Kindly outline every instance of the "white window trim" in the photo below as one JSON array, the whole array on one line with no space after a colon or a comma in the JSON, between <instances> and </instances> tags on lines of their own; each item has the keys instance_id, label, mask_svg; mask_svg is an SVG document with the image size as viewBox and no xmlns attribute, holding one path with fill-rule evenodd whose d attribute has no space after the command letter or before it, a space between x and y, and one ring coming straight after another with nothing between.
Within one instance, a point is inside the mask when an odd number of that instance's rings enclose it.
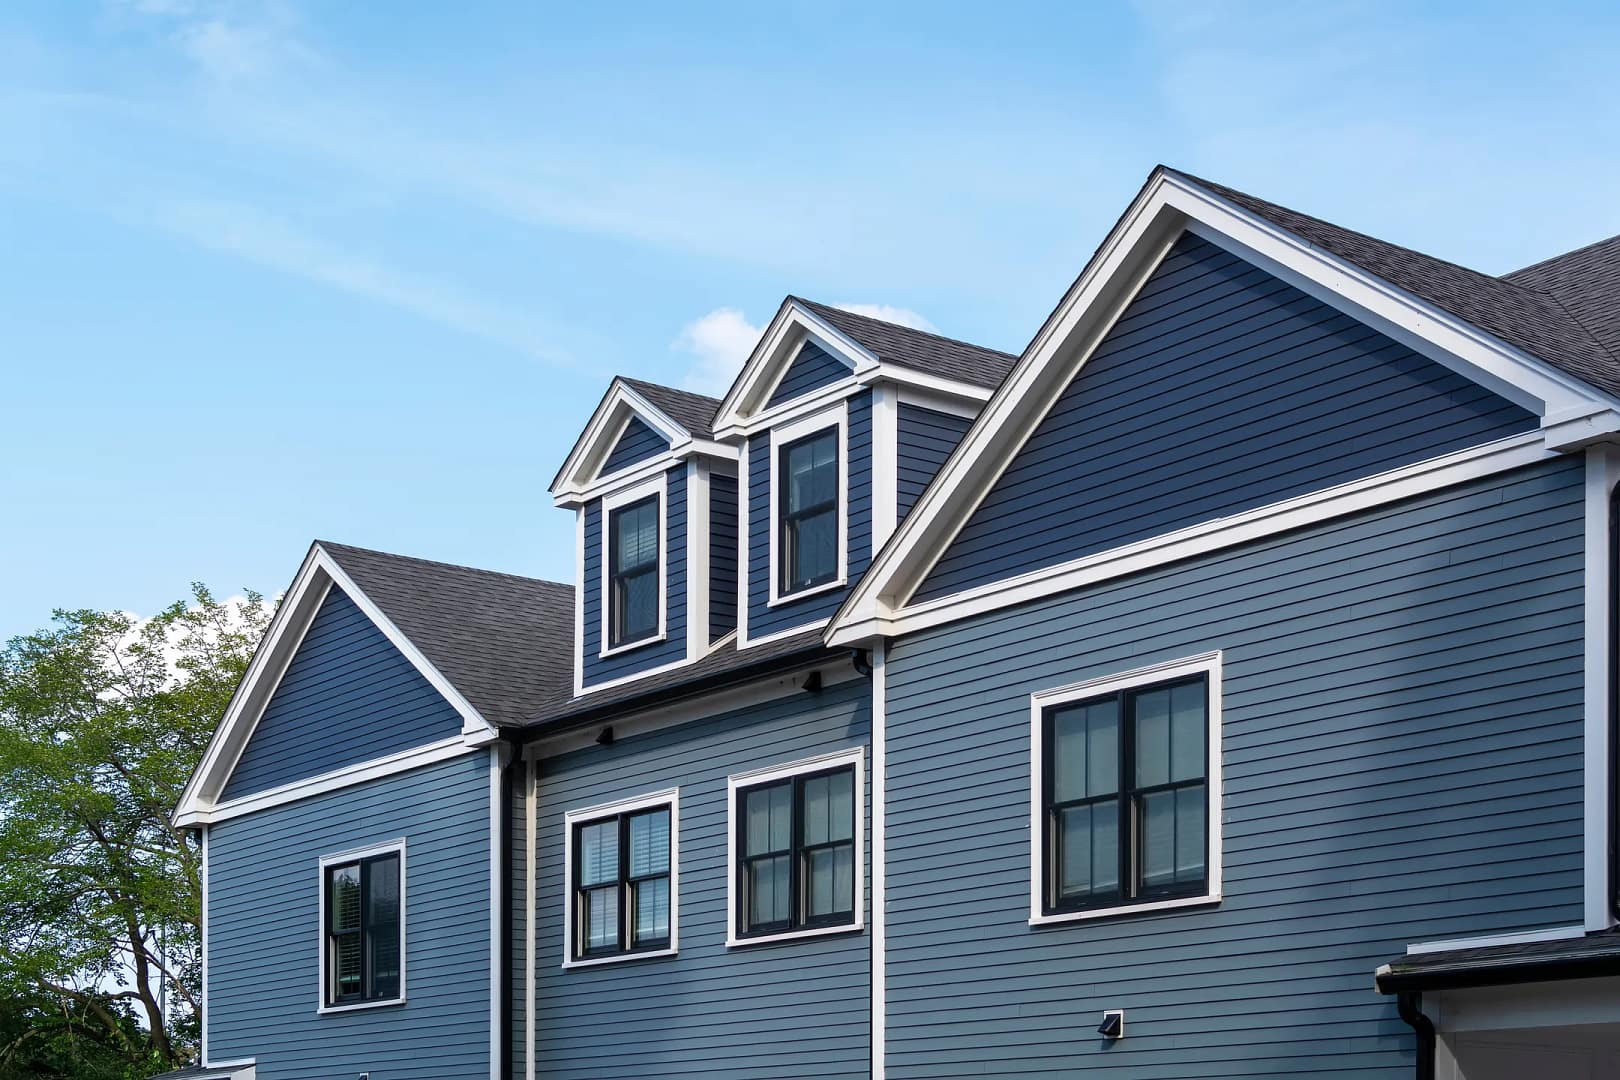
<instances>
[{"instance_id":1,"label":"white window trim","mask_svg":"<svg viewBox=\"0 0 1620 1080\"><path fill-rule=\"evenodd\" d=\"M322 1014L347 1012L406 1004L407 997L407 868L406 839L402 837L381 844L320 856L317 881L318 897L318 936L317 1013ZM327 945L326 906L327 899L326 880L328 866L343 864L390 853L398 854L400 893L399 930L400 950L399 994L395 998L334 1005L328 1004L326 998Z\"/></svg>"},{"instance_id":2,"label":"white window trim","mask_svg":"<svg viewBox=\"0 0 1620 1080\"><path fill-rule=\"evenodd\" d=\"M1030 835L1029 924L1033 926L1080 921L1137 913L1216 904L1222 899L1222 844L1221 821L1222 787L1222 652L1214 651L1034 693L1030 699ZM1208 722L1207 824L1208 830L1206 890L1202 895L1164 900L1120 904L1104 908L1049 914L1044 912L1045 853L1043 849L1043 713L1053 706L1201 674L1207 678Z\"/></svg>"},{"instance_id":3,"label":"white window trim","mask_svg":"<svg viewBox=\"0 0 1620 1080\"><path fill-rule=\"evenodd\" d=\"M663 641L667 638L668 515L667 472L660 472L657 476L604 497L600 525L600 630L598 658L604 658L621 654ZM659 530L658 547L658 625L656 634L615 646L609 647L611 618L610 559L610 528L612 513L616 509L651 496L657 497Z\"/></svg>"},{"instance_id":4,"label":"white window trim","mask_svg":"<svg viewBox=\"0 0 1620 1080\"><path fill-rule=\"evenodd\" d=\"M841 400L831 407L770 430L770 457L768 482L770 495L769 568L770 575L768 608L794 603L804 599L844 588L847 583L848 563L849 463L847 400ZM780 511L780 451L786 445L833 427L837 428L838 466L838 512L837 571L834 579L821 585L786 594L782 593L779 557Z\"/></svg>"},{"instance_id":5,"label":"white window trim","mask_svg":"<svg viewBox=\"0 0 1620 1080\"><path fill-rule=\"evenodd\" d=\"M564 860L565 874L562 967L566 969L580 968L673 956L678 953L679 898L679 788L676 787L608 803L567 811L564 816ZM669 943L666 948L576 960L573 955L575 867L573 856L574 834L577 825L634 812L667 806L670 813L670 922Z\"/></svg>"},{"instance_id":6,"label":"white window trim","mask_svg":"<svg viewBox=\"0 0 1620 1080\"><path fill-rule=\"evenodd\" d=\"M727 948L734 948L839 934L859 933L865 930L865 890L866 886L865 843L866 794L865 785L865 747L855 747L793 762L730 775L727 782ZM854 921L848 924L787 931L766 935L737 937L740 911L737 868L740 855L737 845L737 809L739 793L753 787L845 765L853 765L855 798L854 817Z\"/></svg>"}]
</instances>

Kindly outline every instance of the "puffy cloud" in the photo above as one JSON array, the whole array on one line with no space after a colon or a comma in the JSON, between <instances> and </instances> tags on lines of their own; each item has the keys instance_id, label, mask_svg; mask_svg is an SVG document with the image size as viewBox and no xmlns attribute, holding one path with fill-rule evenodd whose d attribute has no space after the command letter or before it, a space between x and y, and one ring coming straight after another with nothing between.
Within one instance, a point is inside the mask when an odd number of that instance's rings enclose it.
<instances>
[{"instance_id":1,"label":"puffy cloud","mask_svg":"<svg viewBox=\"0 0 1620 1080\"><path fill-rule=\"evenodd\" d=\"M694 361L681 382L685 389L721 397L729 388L760 337L763 328L750 324L741 310L722 306L683 326L672 347L693 356Z\"/></svg>"}]
</instances>

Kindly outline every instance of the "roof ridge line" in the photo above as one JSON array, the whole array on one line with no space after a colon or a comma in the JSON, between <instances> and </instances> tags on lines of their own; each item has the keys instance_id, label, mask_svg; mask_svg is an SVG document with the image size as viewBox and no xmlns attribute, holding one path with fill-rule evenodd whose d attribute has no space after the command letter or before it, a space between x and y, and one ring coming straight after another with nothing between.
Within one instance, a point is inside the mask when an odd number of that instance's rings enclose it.
<instances>
[{"instance_id":1,"label":"roof ridge line","mask_svg":"<svg viewBox=\"0 0 1620 1080\"><path fill-rule=\"evenodd\" d=\"M499 577L527 583L550 585L573 592L573 585L548 579L421 557L316 538L313 542L324 550L335 548L462 571L493 577Z\"/></svg>"},{"instance_id":2,"label":"roof ridge line","mask_svg":"<svg viewBox=\"0 0 1620 1080\"><path fill-rule=\"evenodd\" d=\"M923 330L917 328L852 311L833 305L811 300L805 297L789 293L788 299L817 308L834 311L844 315L877 323L906 332L986 352L990 352L1016 360L1020 354L998 349L942 334Z\"/></svg>"},{"instance_id":3,"label":"roof ridge line","mask_svg":"<svg viewBox=\"0 0 1620 1080\"><path fill-rule=\"evenodd\" d=\"M1565 252L1553 255L1535 262L1522 266L1498 276L1498 280L1508 281L1509 284L1520 284L1509 280L1514 276L1532 271L1566 259L1594 248L1620 240L1620 233L1590 242ZM1521 284L1521 288L1532 288ZM1542 292L1543 290L1532 289L1532 291Z\"/></svg>"}]
</instances>

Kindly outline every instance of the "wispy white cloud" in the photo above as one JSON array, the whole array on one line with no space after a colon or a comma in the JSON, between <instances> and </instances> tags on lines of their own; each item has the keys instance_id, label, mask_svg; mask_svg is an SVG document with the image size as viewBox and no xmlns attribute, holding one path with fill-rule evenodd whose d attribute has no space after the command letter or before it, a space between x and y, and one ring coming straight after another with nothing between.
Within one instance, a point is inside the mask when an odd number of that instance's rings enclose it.
<instances>
[{"instance_id":1,"label":"wispy white cloud","mask_svg":"<svg viewBox=\"0 0 1620 1080\"><path fill-rule=\"evenodd\" d=\"M217 201L181 201L159 210L156 223L200 246L408 311L417 316L494 343L511 347L549 364L574 367L572 358L548 342L543 328L523 314L473 298L452 286L408 273L349 251L249 205Z\"/></svg>"},{"instance_id":2,"label":"wispy white cloud","mask_svg":"<svg viewBox=\"0 0 1620 1080\"><path fill-rule=\"evenodd\" d=\"M910 309L886 304L856 303L838 303L833 305L842 310L930 333L938 333L938 328L924 316Z\"/></svg>"},{"instance_id":3,"label":"wispy white cloud","mask_svg":"<svg viewBox=\"0 0 1620 1080\"><path fill-rule=\"evenodd\" d=\"M735 308L725 307L710 312L683 327L673 344L674 348L693 357L693 362L681 383L687 389L719 397L728 390L759 338L763 329L748 322L743 312Z\"/></svg>"},{"instance_id":4,"label":"wispy white cloud","mask_svg":"<svg viewBox=\"0 0 1620 1080\"><path fill-rule=\"evenodd\" d=\"M315 51L302 40L296 8L277 0L125 0L124 9L157 25L206 77L222 83L236 83L280 73L295 64L309 64L317 59Z\"/></svg>"}]
</instances>

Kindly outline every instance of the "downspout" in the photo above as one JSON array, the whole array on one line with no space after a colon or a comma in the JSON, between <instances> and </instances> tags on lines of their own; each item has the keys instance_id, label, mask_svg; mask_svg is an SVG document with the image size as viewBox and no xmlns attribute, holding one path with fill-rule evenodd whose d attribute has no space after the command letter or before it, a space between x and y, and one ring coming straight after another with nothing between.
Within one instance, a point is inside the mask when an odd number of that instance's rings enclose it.
<instances>
[{"instance_id":1,"label":"downspout","mask_svg":"<svg viewBox=\"0 0 1620 1080\"><path fill-rule=\"evenodd\" d=\"M1421 1010L1421 995L1413 991L1402 991L1397 996L1397 1006L1400 1019L1413 1029L1416 1035L1417 1051L1414 1076L1416 1080L1435 1080L1436 1030L1432 1021Z\"/></svg>"},{"instance_id":2,"label":"downspout","mask_svg":"<svg viewBox=\"0 0 1620 1080\"><path fill-rule=\"evenodd\" d=\"M501 1050L500 1077L504 1080L513 1080L513 964L512 960L514 921L512 896L513 886L513 800L515 777L524 760L521 750L515 741L505 741L501 751L510 755L502 770L500 844L502 856L500 871L501 894L500 907L501 947L499 969L501 982L499 1015L502 1023L499 1045Z\"/></svg>"}]
</instances>

